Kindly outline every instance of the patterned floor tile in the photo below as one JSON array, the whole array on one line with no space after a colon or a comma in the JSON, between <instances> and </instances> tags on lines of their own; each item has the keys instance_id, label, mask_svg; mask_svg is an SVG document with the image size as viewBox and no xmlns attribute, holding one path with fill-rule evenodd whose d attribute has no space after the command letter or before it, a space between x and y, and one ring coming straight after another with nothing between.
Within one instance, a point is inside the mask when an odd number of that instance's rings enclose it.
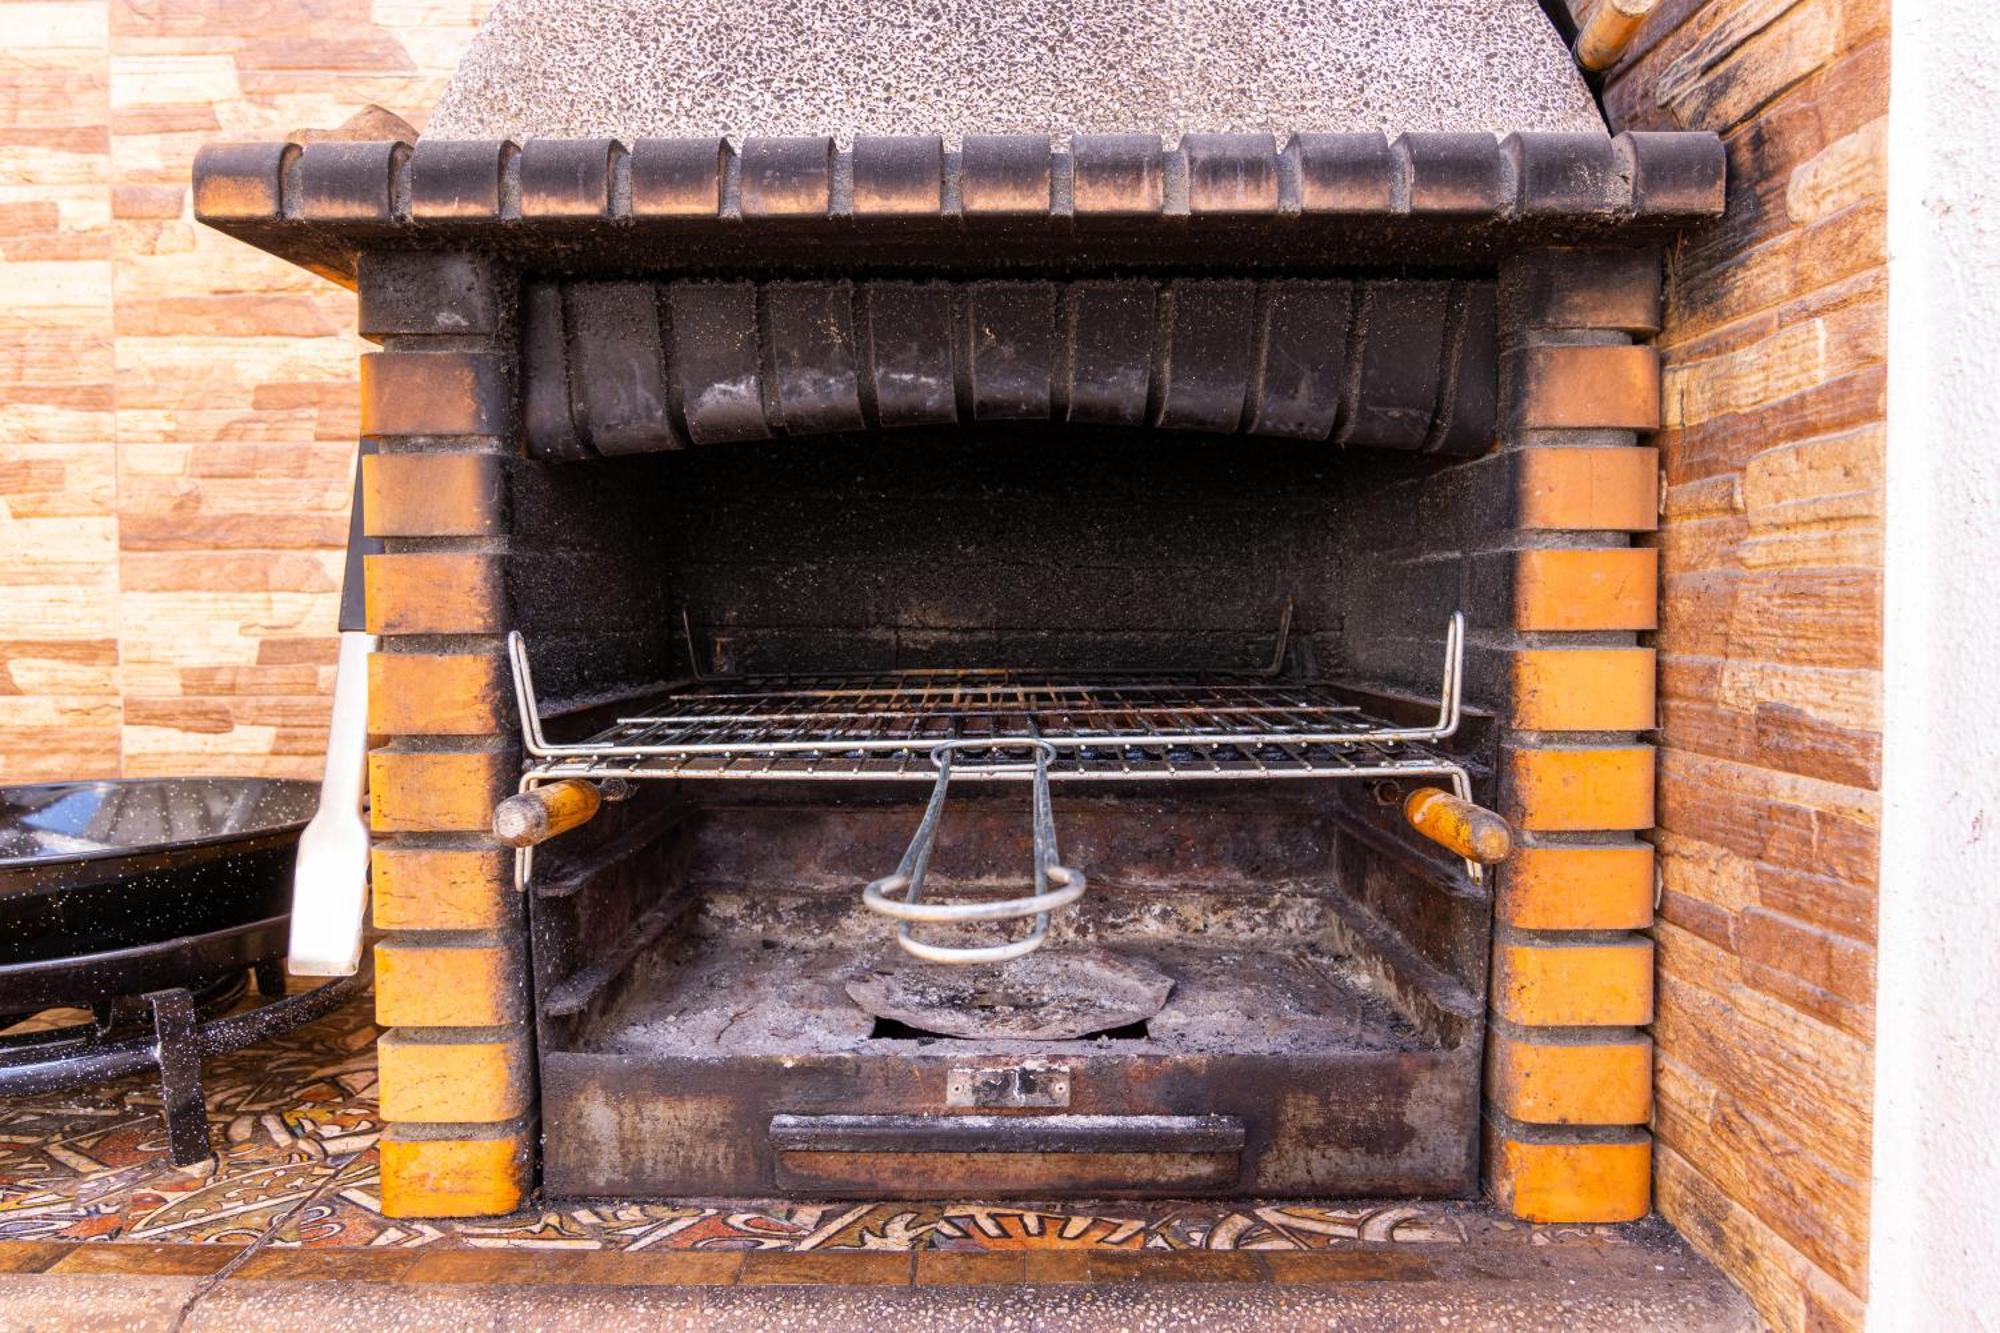
<instances>
[{"instance_id":1,"label":"patterned floor tile","mask_svg":"<svg viewBox=\"0 0 2000 1333\"><path fill-rule=\"evenodd\" d=\"M206 1062L203 1077L216 1161L184 1170L168 1163L156 1081L141 1076L62 1096L0 1101L0 1240L242 1245L313 1252L534 1250L549 1253L727 1252L1017 1254L1081 1251L1104 1255L1234 1251L1280 1253L1444 1245L1616 1245L1628 1242L1617 1227L1524 1227L1472 1204L1385 1202L1338 1204L1224 1201L1120 1203L1103 1205L964 1202L559 1202L505 1218L450 1221L391 1219L380 1212L373 1025L365 998L279 1039Z\"/></svg>"}]
</instances>

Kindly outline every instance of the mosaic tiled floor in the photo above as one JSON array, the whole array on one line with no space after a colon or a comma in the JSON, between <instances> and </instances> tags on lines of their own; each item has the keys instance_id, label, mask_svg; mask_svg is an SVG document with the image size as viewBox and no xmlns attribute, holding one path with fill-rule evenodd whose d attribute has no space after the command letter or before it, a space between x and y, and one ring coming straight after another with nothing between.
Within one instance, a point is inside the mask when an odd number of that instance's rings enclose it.
<instances>
[{"instance_id":1,"label":"mosaic tiled floor","mask_svg":"<svg viewBox=\"0 0 2000 1333\"><path fill-rule=\"evenodd\" d=\"M167 1161L156 1083L141 1075L86 1092L0 1102L0 1241L197 1243L278 1248L529 1249L547 1251L1093 1251L1307 1251L1352 1246L1643 1245L1628 1227L1521 1227L1471 1204L1123 1203L1101 1206L964 1203L564 1203L501 1219L437 1223L384 1218L379 1211L373 1027L365 999L283 1038L205 1064L204 1081L218 1161L211 1167L177 1169Z\"/></svg>"},{"instance_id":2,"label":"mosaic tiled floor","mask_svg":"<svg viewBox=\"0 0 2000 1333\"><path fill-rule=\"evenodd\" d=\"M1739 1333L1759 1327L1740 1295L1657 1222L1625 1227L1525 1227L1472 1204L1221 1202L1077 1205L749 1202L559 1203L500 1219L448 1223L387 1219L379 1212L373 1028L366 999L279 1040L206 1063L204 1078L217 1161L199 1170L169 1164L155 1084L143 1076L68 1096L0 1101L0 1329L115 1327L176 1333L453 1327L564 1331L588 1322L677 1330L899 1329L927 1333L971 1327L1049 1331L1489 1327L1581 1333L1648 1327Z\"/></svg>"}]
</instances>

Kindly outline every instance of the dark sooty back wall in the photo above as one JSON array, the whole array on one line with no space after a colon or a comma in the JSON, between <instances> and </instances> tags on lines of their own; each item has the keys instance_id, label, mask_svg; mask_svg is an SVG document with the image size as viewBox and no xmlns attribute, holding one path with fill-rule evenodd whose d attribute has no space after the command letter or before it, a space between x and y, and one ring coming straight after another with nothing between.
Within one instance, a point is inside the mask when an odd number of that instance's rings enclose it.
<instances>
[{"instance_id":1,"label":"dark sooty back wall","mask_svg":"<svg viewBox=\"0 0 2000 1333\"><path fill-rule=\"evenodd\" d=\"M1072 669L1253 667L1269 658L1286 596L1296 599L1299 631L1310 636L1323 671L1342 664L1339 583L1366 574L1364 554L1344 550L1350 511L1376 483L1426 473L1438 460L1242 438L1038 426L939 430L691 450L666 459L657 514L671 595L689 608L702 649L751 672L956 665Z\"/></svg>"}]
</instances>

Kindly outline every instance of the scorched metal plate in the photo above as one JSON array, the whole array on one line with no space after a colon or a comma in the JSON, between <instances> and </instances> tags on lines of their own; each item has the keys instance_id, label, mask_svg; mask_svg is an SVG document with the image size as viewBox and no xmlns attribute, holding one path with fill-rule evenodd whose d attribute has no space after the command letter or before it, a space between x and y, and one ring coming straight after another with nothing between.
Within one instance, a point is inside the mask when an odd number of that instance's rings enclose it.
<instances>
[{"instance_id":1,"label":"scorched metal plate","mask_svg":"<svg viewBox=\"0 0 2000 1333\"><path fill-rule=\"evenodd\" d=\"M1142 1022L1160 1011L1173 987L1173 979L1152 965L1101 950L1043 951L1001 964L984 966L941 966L916 961L891 947L868 971L846 982L846 992L865 1012L928 1033L965 1038L1011 1038L1040 1041L1070 1040Z\"/></svg>"}]
</instances>

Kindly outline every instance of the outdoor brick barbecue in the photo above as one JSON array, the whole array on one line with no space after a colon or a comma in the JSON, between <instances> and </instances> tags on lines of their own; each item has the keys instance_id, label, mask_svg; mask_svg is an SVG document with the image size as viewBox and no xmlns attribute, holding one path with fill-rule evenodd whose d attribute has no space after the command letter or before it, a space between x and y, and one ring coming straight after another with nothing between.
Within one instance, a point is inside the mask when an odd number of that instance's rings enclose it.
<instances>
[{"instance_id":1,"label":"outdoor brick barbecue","mask_svg":"<svg viewBox=\"0 0 2000 1333\"><path fill-rule=\"evenodd\" d=\"M1660 246L1722 208L1721 144L1705 133L1243 131L1225 125L985 135L952 124L849 139L710 135L214 144L196 162L196 213L209 224L358 289L363 336L364 514L386 551L367 560L374 910L387 1210L410 1216L508 1212L540 1185L564 1197L818 1193L1474 1195L1536 1221L1622 1221L1648 1211L1652 905L1654 665L1656 552L1630 543L1658 517L1658 462L1638 436L1659 425ZM1087 874L1091 892L1048 912L1046 952L1171 981L1150 1011L1073 1034L963 1034L862 1006L853 988L896 973L892 926L857 898L895 869L932 789L931 744L987 736L958 762L939 837L934 897L982 902L1023 892L1031 789L1052 786L1052 833L1033 855L1044 894ZM1515 847L1490 870L1400 807L1435 784L1504 816ZM892 746L876 697L935 721L938 693L993 687L1062 695L1063 703L973 709L994 731L930 730ZM525 768L560 832L521 865L491 830ZM1109 746L1048 730L1050 716L1177 713ZM829 725L812 694L860 711L862 726ZM937 944L1019 939L1020 926L990 925ZM1327 740L1328 717L1386 739ZM1007 678L907 674L1007 668Z\"/></svg>"}]
</instances>

